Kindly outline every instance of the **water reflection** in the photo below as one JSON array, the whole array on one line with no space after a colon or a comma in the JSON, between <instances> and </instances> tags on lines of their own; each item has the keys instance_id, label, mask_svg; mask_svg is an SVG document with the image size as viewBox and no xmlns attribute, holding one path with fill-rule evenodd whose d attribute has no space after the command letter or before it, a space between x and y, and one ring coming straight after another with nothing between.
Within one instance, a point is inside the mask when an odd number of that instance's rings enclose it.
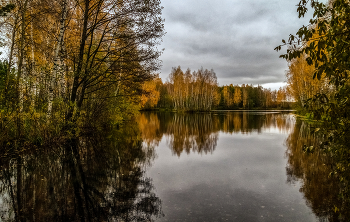
<instances>
[{"instance_id":1,"label":"water reflection","mask_svg":"<svg viewBox=\"0 0 350 222\"><path fill-rule=\"evenodd\" d=\"M144 175L144 167L154 156L151 150L144 150L141 140L138 135L138 129L130 127L118 130L110 129L109 133L96 133L92 135L69 140L64 145L57 147L49 147L40 151L30 152L20 156L1 157L0 186L0 213L2 221L150 221L162 215L161 206L161 200L154 194L152 180Z\"/></svg>"},{"instance_id":2,"label":"water reflection","mask_svg":"<svg viewBox=\"0 0 350 222\"><path fill-rule=\"evenodd\" d=\"M319 140L315 135L310 132L310 127L305 122L297 121L294 129L291 133L286 141L288 162L287 169L287 183L294 183L299 180L302 181L303 186L299 189L304 195L308 205L311 207L315 215L319 217L321 221L348 221L350 217L349 205L349 197L344 195L344 191L349 189L345 187L335 177L329 176L335 164L325 152L315 149L314 154L308 154L303 152L303 147L304 145L317 147Z\"/></svg>"},{"instance_id":3,"label":"water reflection","mask_svg":"<svg viewBox=\"0 0 350 222\"><path fill-rule=\"evenodd\" d=\"M217 163L219 171L214 173L215 181L231 181L227 184L235 184L233 180L227 177L225 168L238 170L242 164L246 164L243 175L235 186L249 177L248 168L254 168L257 163L262 170L263 178L267 178L270 171L274 172L277 168L267 166L278 159L272 158L265 162L273 153L266 154L262 148L265 143L270 143L271 149L276 145L274 141L262 140L269 137L267 132L288 134L285 144L287 150L285 157L287 162L286 171L287 177L282 176L282 181L286 180L290 187L301 186L299 191L305 199L290 208L293 210L301 204L307 204L319 221L348 221L350 217L350 206L348 186L335 177L329 176L336 165L328 154L317 149L312 154L308 154L303 151L304 145L317 147L320 141L310 130L310 126L306 122L300 121L295 121L293 115L277 113L256 113L232 112L193 114L163 113L148 113L141 113L139 121L143 140L157 147L164 136L167 140L167 146L171 148L173 155L179 156L183 153L193 152L203 154L215 152L219 138L223 134L242 134L237 141L249 134L251 142L241 141L244 152L237 148L236 153L233 145L229 148L219 147L220 151L226 149L224 155L230 155L230 152L234 152L226 163L224 158L219 164L212 160L211 164ZM196 188L202 187L203 193L209 193L205 187L192 179L196 174L203 175L199 178L205 178L206 173L217 168L210 169L207 164L195 159L189 160L191 166L197 169L195 175L188 176L184 181L192 181ZM212 192L218 194L222 189L227 193L219 198L216 203L212 197L210 203L215 202L218 206L224 199L229 205L230 201L227 197L228 189L221 187ZM178 184L184 196L193 196L196 192ZM175 186L174 190L180 190L174 185L176 181L166 177L165 181L170 181L165 188L172 190L168 187ZM173 162L180 170L176 175L187 170L185 160L183 160L180 167ZM170 171L162 172L164 165L155 170L166 176ZM206 181L202 184L210 184L210 188L217 186L216 182ZM254 176L244 187L249 187L251 183L256 183ZM172 210L168 212L170 218L181 218L178 214L172 216ZM274 181L270 186L276 186L273 192L278 192L279 188ZM233 141L233 137L224 137L221 141L229 140ZM243 155L250 149L255 150L247 156ZM193 198L193 202L201 202L200 197ZM270 188L260 188L253 191L258 193L263 189ZM268 198L272 198L274 194L263 198L263 202ZM285 216L293 217L292 214L284 212ZM175 196L170 196L171 201L177 200ZM257 140L262 144L252 143L253 140ZM255 136L255 135L266 133L262 137ZM181 207L184 203L173 204ZM226 175L221 179L220 173ZM183 214L183 218L187 218L187 214ZM171 158L166 162L170 165ZM256 163L248 159L253 158ZM189 189L185 193L182 189ZM166 207L171 210L172 205ZM203 168L204 172L197 170ZM229 166L223 165L230 162ZM181 195L176 192L176 196ZM230 142L225 144L234 144ZM293 195L291 199L297 196Z\"/></svg>"},{"instance_id":4,"label":"water reflection","mask_svg":"<svg viewBox=\"0 0 350 222\"><path fill-rule=\"evenodd\" d=\"M256 112L252 113L246 112L229 112L207 113L202 113L188 114L178 113L144 112L139 116L139 126L142 133L142 137L145 143L149 145L157 146L164 135L167 139L167 142L174 155L180 156L184 152L188 154L192 152L203 154L212 153L217 146L218 136L220 132L231 134L250 134L254 132L260 133L265 130L275 129L284 133L289 132L293 126L294 122L293 116L286 114L276 113Z\"/></svg>"},{"instance_id":5,"label":"water reflection","mask_svg":"<svg viewBox=\"0 0 350 222\"><path fill-rule=\"evenodd\" d=\"M185 114L144 112L140 115L137 126L131 124L126 127L118 129L111 129L102 133L97 132L67 141L63 144L34 150L30 149L19 155L14 152L10 155L0 157L0 221L152 221L160 218L160 221L215 221L220 218L230 221L280 221L283 215L283 221L311 221L315 219L305 202L320 221L347 221L350 217L348 196L344 196L348 188L329 175L335 165L327 155L317 150L312 154L307 154L302 151L304 145L314 145L320 142L311 132L305 122L295 121L292 115L277 113L254 113L234 112ZM164 136L172 152L167 149L157 149L160 156L155 162L155 146L166 145L160 142ZM171 155L179 156L183 153L192 153L209 154L215 151L216 155L199 157L194 154L180 160ZM144 174L147 167L147 176L152 176L157 186L157 196L154 190L153 181ZM294 189L301 184L300 190ZM284 168L286 164L287 178ZM289 133L287 140L285 133Z\"/></svg>"}]
</instances>

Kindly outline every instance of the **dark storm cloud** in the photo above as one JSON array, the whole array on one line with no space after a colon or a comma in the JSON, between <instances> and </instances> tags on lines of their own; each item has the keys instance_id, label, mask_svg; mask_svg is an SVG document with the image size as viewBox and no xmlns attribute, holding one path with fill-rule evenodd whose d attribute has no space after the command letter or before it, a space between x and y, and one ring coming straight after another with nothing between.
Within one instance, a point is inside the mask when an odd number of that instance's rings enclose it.
<instances>
[{"instance_id":1,"label":"dark storm cloud","mask_svg":"<svg viewBox=\"0 0 350 222\"><path fill-rule=\"evenodd\" d=\"M295 33L302 24L306 24L308 19L299 20L297 14L295 5L300 1L296 0L224 0L217 1L201 0L163 0L166 35L163 40L162 46L165 50L161 58L164 61L161 76L164 80L170 72L172 67L180 65L185 71L188 67L194 70L202 67L215 70L220 84L240 84L244 83L257 84L284 82L287 62L277 57L282 53L273 51L274 47L281 43L281 38L288 38L290 33Z\"/></svg>"}]
</instances>

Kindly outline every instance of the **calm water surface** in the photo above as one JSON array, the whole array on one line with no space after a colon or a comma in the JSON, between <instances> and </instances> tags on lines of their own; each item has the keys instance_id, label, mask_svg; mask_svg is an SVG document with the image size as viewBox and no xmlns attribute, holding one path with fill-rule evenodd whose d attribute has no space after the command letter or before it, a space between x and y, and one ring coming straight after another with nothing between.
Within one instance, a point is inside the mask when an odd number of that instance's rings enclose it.
<instances>
[{"instance_id":1,"label":"calm water surface","mask_svg":"<svg viewBox=\"0 0 350 222\"><path fill-rule=\"evenodd\" d=\"M145 125L143 136L145 143L154 144L157 156L152 165L147 171L147 175L152 178L157 194L162 201L164 216L157 221L317 221L317 217L313 213L300 189L302 185L299 180L288 180L286 169L288 165L286 142L287 138L294 128L295 122L294 116L290 114L257 112L252 113L238 112L220 112L209 114L185 114L143 113L140 119L140 123Z\"/></svg>"},{"instance_id":2,"label":"calm water surface","mask_svg":"<svg viewBox=\"0 0 350 222\"><path fill-rule=\"evenodd\" d=\"M52 146L36 148L40 146L40 140L35 147L27 147L24 140L22 151L2 150L0 157L0 221L245 221L338 221L339 211L333 209L342 209L339 199L339 185L329 177L329 158L316 152L313 156L305 154L302 150L303 145L317 142L303 122L295 120L293 114L276 112L219 112L196 114L187 114L143 112L137 120L123 127L116 126L102 132L84 132L79 137L68 140L53 139Z\"/></svg>"}]
</instances>

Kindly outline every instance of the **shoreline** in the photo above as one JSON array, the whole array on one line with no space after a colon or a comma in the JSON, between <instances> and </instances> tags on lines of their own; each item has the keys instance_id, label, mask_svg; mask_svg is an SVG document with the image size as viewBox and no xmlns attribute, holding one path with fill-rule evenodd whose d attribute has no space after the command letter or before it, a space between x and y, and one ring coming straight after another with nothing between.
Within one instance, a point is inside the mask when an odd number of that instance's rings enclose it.
<instances>
[{"instance_id":1,"label":"shoreline","mask_svg":"<svg viewBox=\"0 0 350 222\"><path fill-rule=\"evenodd\" d=\"M240 110L242 109L234 110L210 110L204 111L196 110L198 111L184 110L163 110L156 109L152 110L138 110L141 112L192 112L190 113L199 112L295 112L298 110L292 110L290 109L286 110L282 109L270 110L269 109L265 110L261 109L253 110Z\"/></svg>"},{"instance_id":2,"label":"shoreline","mask_svg":"<svg viewBox=\"0 0 350 222\"><path fill-rule=\"evenodd\" d=\"M212 110L208 112L224 112L222 111L229 112L233 112L231 111L236 112L294 112L297 110L285 110L281 109L283 110Z\"/></svg>"}]
</instances>

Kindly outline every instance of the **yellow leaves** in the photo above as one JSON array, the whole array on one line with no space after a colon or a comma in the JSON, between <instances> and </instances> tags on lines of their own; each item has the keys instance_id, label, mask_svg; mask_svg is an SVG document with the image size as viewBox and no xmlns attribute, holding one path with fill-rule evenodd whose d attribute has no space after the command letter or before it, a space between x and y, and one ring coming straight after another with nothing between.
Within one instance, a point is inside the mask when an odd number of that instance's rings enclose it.
<instances>
[{"instance_id":1,"label":"yellow leaves","mask_svg":"<svg viewBox=\"0 0 350 222\"><path fill-rule=\"evenodd\" d=\"M174 108L177 110L211 110L212 105L216 103L214 94L217 89L217 79L214 70L200 69L191 73L191 69L187 69L184 74L180 66L177 67L173 69L169 77L168 91L173 103Z\"/></svg>"},{"instance_id":2,"label":"yellow leaves","mask_svg":"<svg viewBox=\"0 0 350 222\"><path fill-rule=\"evenodd\" d=\"M235 104L239 104L242 100L242 92L240 88L236 87L235 89L233 101Z\"/></svg>"},{"instance_id":3,"label":"yellow leaves","mask_svg":"<svg viewBox=\"0 0 350 222\"><path fill-rule=\"evenodd\" d=\"M157 79L149 81L148 81L143 84L142 87L143 92L144 92L141 97L141 107L144 108L154 108L157 104L160 98L160 93L157 89L157 81L160 81Z\"/></svg>"},{"instance_id":4,"label":"yellow leaves","mask_svg":"<svg viewBox=\"0 0 350 222\"><path fill-rule=\"evenodd\" d=\"M283 106L284 105L282 104L288 100L287 96L288 98L288 94L287 87L280 87L278 91L277 90L276 100L278 104Z\"/></svg>"},{"instance_id":5,"label":"yellow leaves","mask_svg":"<svg viewBox=\"0 0 350 222\"><path fill-rule=\"evenodd\" d=\"M326 84L326 80L324 74L319 81L316 77L314 80L313 75L315 71L315 67L312 65L308 65L306 61L307 55L303 55L299 58L295 59L290 62L289 67L288 73L286 74L287 80L287 85L288 91L294 99L302 103L303 105L303 101L310 98L317 93L322 91Z\"/></svg>"},{"instance_id":6,"label":"yellow leaves","mask_svg":"<svg viewBox=\"0 0 350 222\"><path fill-rule=\"evenodd\" d=\"M229 86L224 86L223 91L223 95L226 106L231 106L234 100L233 101L231 93L230 91L228 87Z\"/></svg>"},{"instance_id":7,"label":"yellow leaves","mask_svg":"<svg viewBox=\"0 0 350 222\"><path fill-rule=\"evenodd\" d=\"M217 91L219 90L214 90L213 96L214 98L213 104L214 106L218 106L220 102L221 96L219 92Z\"/></svg>"}]
</instances>

